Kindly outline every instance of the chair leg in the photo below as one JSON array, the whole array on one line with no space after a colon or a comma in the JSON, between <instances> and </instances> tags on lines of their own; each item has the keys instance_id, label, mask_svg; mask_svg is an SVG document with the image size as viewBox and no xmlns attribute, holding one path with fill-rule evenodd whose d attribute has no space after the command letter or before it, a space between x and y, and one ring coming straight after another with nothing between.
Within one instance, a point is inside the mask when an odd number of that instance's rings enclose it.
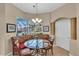
<instances>
[{"instance_id":1,"label":"chair leg","mask_svg":"<svg viewBox=\"0 0 79 59\"><path fill-rule=\"evenodd\" d=\"M43 49L40 49L40 52L43 57L44 54Z\"/></svg>"},{"instance_id":2,"label":"chair leg","mask_svg":"<svg viewBox=\"0 0 79 59\"><path fill-rule=\"evenodd\" d=\"M51 47L51 50L53 56L53 47Z\"/></svg>"},{"instance_id":3,"label":"chair leg","mask_svg":"<svg viewBox=\"0 0 79 59\"><path fill-rule=\"evenodd\" d=\"M47 49L45 49L45 54L47 57Z\"/></svg>"},{"instance_id":4,"label":"chair leg","mask_svg":"<svg viewBox=\"0 0 79 59\"><path fill-rule=\"evenodd\" d=\"M12 52L13 56L15 55L13 50L13 54Z\"/></svg>"}]
</instances>

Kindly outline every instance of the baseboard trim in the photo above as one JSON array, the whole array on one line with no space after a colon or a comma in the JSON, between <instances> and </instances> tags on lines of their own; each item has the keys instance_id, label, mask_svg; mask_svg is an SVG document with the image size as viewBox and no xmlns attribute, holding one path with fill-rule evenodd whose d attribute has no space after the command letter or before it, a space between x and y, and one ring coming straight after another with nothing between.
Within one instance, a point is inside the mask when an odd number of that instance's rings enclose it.
<instances>
[{"instance_id":1,"label":"baseboard trim","mask_svg":"<svg viewBox=\"0 0 79 59\"><path fill-rule=\"evenodd\" d=\"M59 47L69 52L70 52L70 51L57 45L53 45Z\"/></svg>"},{"instance_id":2,"label":"baseboard trim","mask_svg":"<svg viewBox=\"0 0 79 59\"><path fill-rule=\"evenodd\" d=\"M11 52L6 55L7 56L12 56L12 52Z\"/></svg>"}]
</instances>

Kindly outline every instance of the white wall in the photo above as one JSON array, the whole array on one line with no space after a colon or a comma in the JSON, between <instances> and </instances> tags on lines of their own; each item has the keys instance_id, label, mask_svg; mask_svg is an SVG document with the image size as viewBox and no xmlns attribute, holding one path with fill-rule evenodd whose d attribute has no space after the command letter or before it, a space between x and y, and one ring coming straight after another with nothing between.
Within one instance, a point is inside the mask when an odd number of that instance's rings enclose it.
<instances>
[{"instance_id":1,"label":"white wall","mask_svg":"<svg viewBox=\"0 0 79 59\"><path fill-rule=\"evenodd\" d=\"M79 4L76 5L77 11L77 54L79 57Z\"/></svg>"},{"instance_id":2,"label":"white wall","mask_svg":"<svg viewBox=\"0 0 79 59\"><path fill-rule=\"evenodd\" d=\"M43 20L42 25L43 26L49 26L49 32L42 32L45 34L49 34L49 36L51 32L50 23L51 18L50 13L46 13L44 14L39 14L39 18L40 18Z\"/></svg>"},{"instance_id":3,"label":"white wall","mask_svg":"<svg viewBox=\"0 0 79 59\"><path fill-rule=\"evenodd\" d=\"M5 53L5 48L4 50L5 46L5 43L4 45L5 41L4 42L5 35L5 29L4 28L5 24L5 20L4 22L5 18L5 8L4 4L0 3L0 55L4 55Z\"/></svg>"}]
</instances>

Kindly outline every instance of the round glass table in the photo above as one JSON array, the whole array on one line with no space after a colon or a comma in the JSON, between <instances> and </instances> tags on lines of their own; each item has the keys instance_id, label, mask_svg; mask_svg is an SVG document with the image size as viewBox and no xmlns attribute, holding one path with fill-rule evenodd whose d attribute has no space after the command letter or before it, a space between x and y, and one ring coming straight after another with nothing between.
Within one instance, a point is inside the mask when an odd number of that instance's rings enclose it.
<instances>
[{"instance_id":1,"label":"round glass table","mask_svg":"<svg viewBox=\"0 0 79 59\"><path fill-rule=\"evenodd\" d=\"M41 49L48 47L49 40L48 42L48 40L38 39L33 39L26 41L24 44L25 46L31 49L35 49L35 54L38 55L40 54L39 51Z\"/></svg>"}]
</instances>

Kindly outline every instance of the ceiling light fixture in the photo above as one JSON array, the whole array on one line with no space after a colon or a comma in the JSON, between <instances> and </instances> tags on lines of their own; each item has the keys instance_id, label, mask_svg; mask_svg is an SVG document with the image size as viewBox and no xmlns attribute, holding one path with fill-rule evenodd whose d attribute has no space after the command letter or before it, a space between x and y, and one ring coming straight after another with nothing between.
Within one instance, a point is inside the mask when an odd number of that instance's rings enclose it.
<instances>
[{"instance_id":1,"label":"ceiling light fixture","mask_svg":"<svg viewBox=\"0 0 79 59\"><path fill-rule=\"evenodd\" d=\"M37 17L38 15L38 6L37 2L34 6L33 4L33 8L36 8L36 18L34 18L31 20L35 23L41 23L42 21L43 20Z\"/></svg>"}]
</instances>

